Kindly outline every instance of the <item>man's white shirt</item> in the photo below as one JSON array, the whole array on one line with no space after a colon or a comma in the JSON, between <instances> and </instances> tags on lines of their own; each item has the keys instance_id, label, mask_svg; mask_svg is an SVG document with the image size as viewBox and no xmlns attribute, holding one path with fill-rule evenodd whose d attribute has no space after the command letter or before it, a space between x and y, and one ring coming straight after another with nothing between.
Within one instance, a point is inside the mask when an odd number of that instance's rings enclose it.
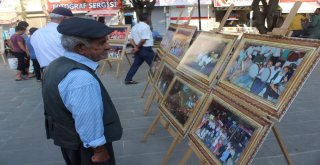
<instances>
[{"instance_id":1,"label":"man's white shirt","mask_svg":"<svg viewBox=\"0 0 320 165\"><path fill-rule=\"evenodd\" d=\"M142 45L146 47L153 46L153 39L152 32L149 25L144 22L140 21L139 23L134 26L133 27L131 31L131 37L134 41L136 45L138 45L141 39L146 39L146 42Z\"/></svg>"},{"instance_id":2,"label":"man's white shirt","mask_svg":"<svg viewBox=\"0 0 320 165\"><path fill-rule=\"evenodd\" d=\"M65 51L61 43L61 36L62 36L57 30L58 23L49 22L45 27L41 28L35 32L32 36L31 43L35 51L36 57L41 67L45 67L49 65L52 61L59 57L63 55Z\"/></svg>"}]
</instances>

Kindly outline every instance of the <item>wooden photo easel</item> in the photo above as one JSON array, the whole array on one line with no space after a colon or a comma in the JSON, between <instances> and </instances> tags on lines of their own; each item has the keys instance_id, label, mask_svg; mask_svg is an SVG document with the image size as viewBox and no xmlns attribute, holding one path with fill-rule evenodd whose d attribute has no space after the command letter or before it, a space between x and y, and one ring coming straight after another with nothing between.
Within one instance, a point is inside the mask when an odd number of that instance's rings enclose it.
<instances>
[{"instance_id":1,"label":"wooden photo easel","mask_svg":"<svg viewBox=\"0 0 320 165\"><path fill-rule=\"evenodd\" d=\"M143 98L147 89L150 83L151 85L152 81L149 76L147 79L147 82L142 93L140 97ZM188 18L188 20L185 24L185 25L189 25L190 22L195 8L196 7L196 3L195 3L192 8L192 9ZM180 17L181 19L183 13L185 9L183 8L180 12L178 17L176 21L176 24L178 24L180 20Z\"/></svg>"}]
</instances>

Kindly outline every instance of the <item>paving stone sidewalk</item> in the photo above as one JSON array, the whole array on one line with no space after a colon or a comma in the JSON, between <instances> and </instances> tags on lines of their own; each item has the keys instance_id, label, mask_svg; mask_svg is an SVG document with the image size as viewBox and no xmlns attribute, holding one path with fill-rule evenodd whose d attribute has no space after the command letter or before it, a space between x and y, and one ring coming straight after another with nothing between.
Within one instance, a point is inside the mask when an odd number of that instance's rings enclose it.
<instances>
[{"instance_id":1,"label":"paving stone sidewalk","mask_svg":"<svg viewBox=\"0 0 320 165\"><path fill-rule=\"evenodd\" d=\"M0 165L63 165L64 163L59 148L53 145L52 141L46 140L45 135L44 124L43 107L41 93L41 84L37 82L33 79L19 82L14 81L15 70L10 70L8 66L0 63ZM122 140L114 143L115 152L118 165L158 165L160 164L173 138L161 127L158 127L155 134L150 136L146 143L141 143L140 140L154 118L156 113L156 104L153 105L151 114L147 117L143 116L143 110L145 99L141 99L140 96L143 88L146 83L147 65L143 65L138 72L134 79L142 83L135 85L126 86L123 82L124 77L129 67L126 60L124 62L119 80L115 78L115 66L107 69L106 74L101 77L105 84L119 113L124 129L124 134ZM320 66L318 65L304 86L286 114L280 123L276 124L279 130L284 142L295 165L319 165L320 163L320 95ZM253 165L285 165L286 162L275 139L271 131L270 133L252 162ZM175 149L169 161L169 165L177 165L188 146L185 139ZM198 164L198 159L193 155L187 164L194 165ZM145 98L148 96L148 91Z\"/></svg>"}]
</instances>

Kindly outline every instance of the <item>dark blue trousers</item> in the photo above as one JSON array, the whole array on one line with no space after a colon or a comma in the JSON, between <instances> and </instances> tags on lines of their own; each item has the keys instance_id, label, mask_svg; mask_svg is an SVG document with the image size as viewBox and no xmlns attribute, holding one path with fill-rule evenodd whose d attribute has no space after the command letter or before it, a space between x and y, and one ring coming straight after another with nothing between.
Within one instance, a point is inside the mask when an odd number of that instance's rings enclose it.
<instances>
[{"instance_id":1,"label":"dark blue trousers","mask_svg":"<svg viewBox=\"0 0 320 165\"><path fill-rule=\"evenodd\" d=\"M132 79L135 74L139 68L143 63L145 60L150 67L151 65L155 55L154 50L153 52L152 47L141 47L139 51L135 53L134 60L133 64L132 65L129 70L125 79L125 81L132 81Z\"/></svg>"}]
</instances>

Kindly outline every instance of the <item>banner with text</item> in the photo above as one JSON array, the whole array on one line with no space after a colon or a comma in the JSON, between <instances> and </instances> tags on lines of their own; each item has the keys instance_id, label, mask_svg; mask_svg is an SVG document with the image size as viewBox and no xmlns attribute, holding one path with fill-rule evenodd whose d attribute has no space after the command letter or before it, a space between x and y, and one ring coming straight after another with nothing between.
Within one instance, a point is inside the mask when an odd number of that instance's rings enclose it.
<instances>
[{"instance_id":1,"label":"banner with text","mask_svg":"<svg viewBox=\"0 0 320 165\"><path fill-rule=\"evenodd\" d=\"M231 5L232 4L234 4L234 6L251 6L251 5L253 1L254 0L213 0L214 4L214 7L227 7Z\"/></svg>"},{"instance_id":2,"label":"banner with text","mask_svg":"<svg viewBox=\"0 0 320 165\"><path fill-rule=\"evenodd\" d=\"M191 6L198 3L198 0L157 0L155 6ZM200 4L203 5L209 5L211 4L211 0L200 0Z\"/></svg>"},{"instance_id":3,"label":"banner with text","mask_svg":"<svg viewBox=\"0 0 320 165\"><path fill-rule=\"evenodd\" d=\"M48 0L48 11L51 12L54 8L59 7L64 7L69 9L73 11L89 11L96 10L119 9L122 5L121 0Z\"/></svg>"}]
</instances>

